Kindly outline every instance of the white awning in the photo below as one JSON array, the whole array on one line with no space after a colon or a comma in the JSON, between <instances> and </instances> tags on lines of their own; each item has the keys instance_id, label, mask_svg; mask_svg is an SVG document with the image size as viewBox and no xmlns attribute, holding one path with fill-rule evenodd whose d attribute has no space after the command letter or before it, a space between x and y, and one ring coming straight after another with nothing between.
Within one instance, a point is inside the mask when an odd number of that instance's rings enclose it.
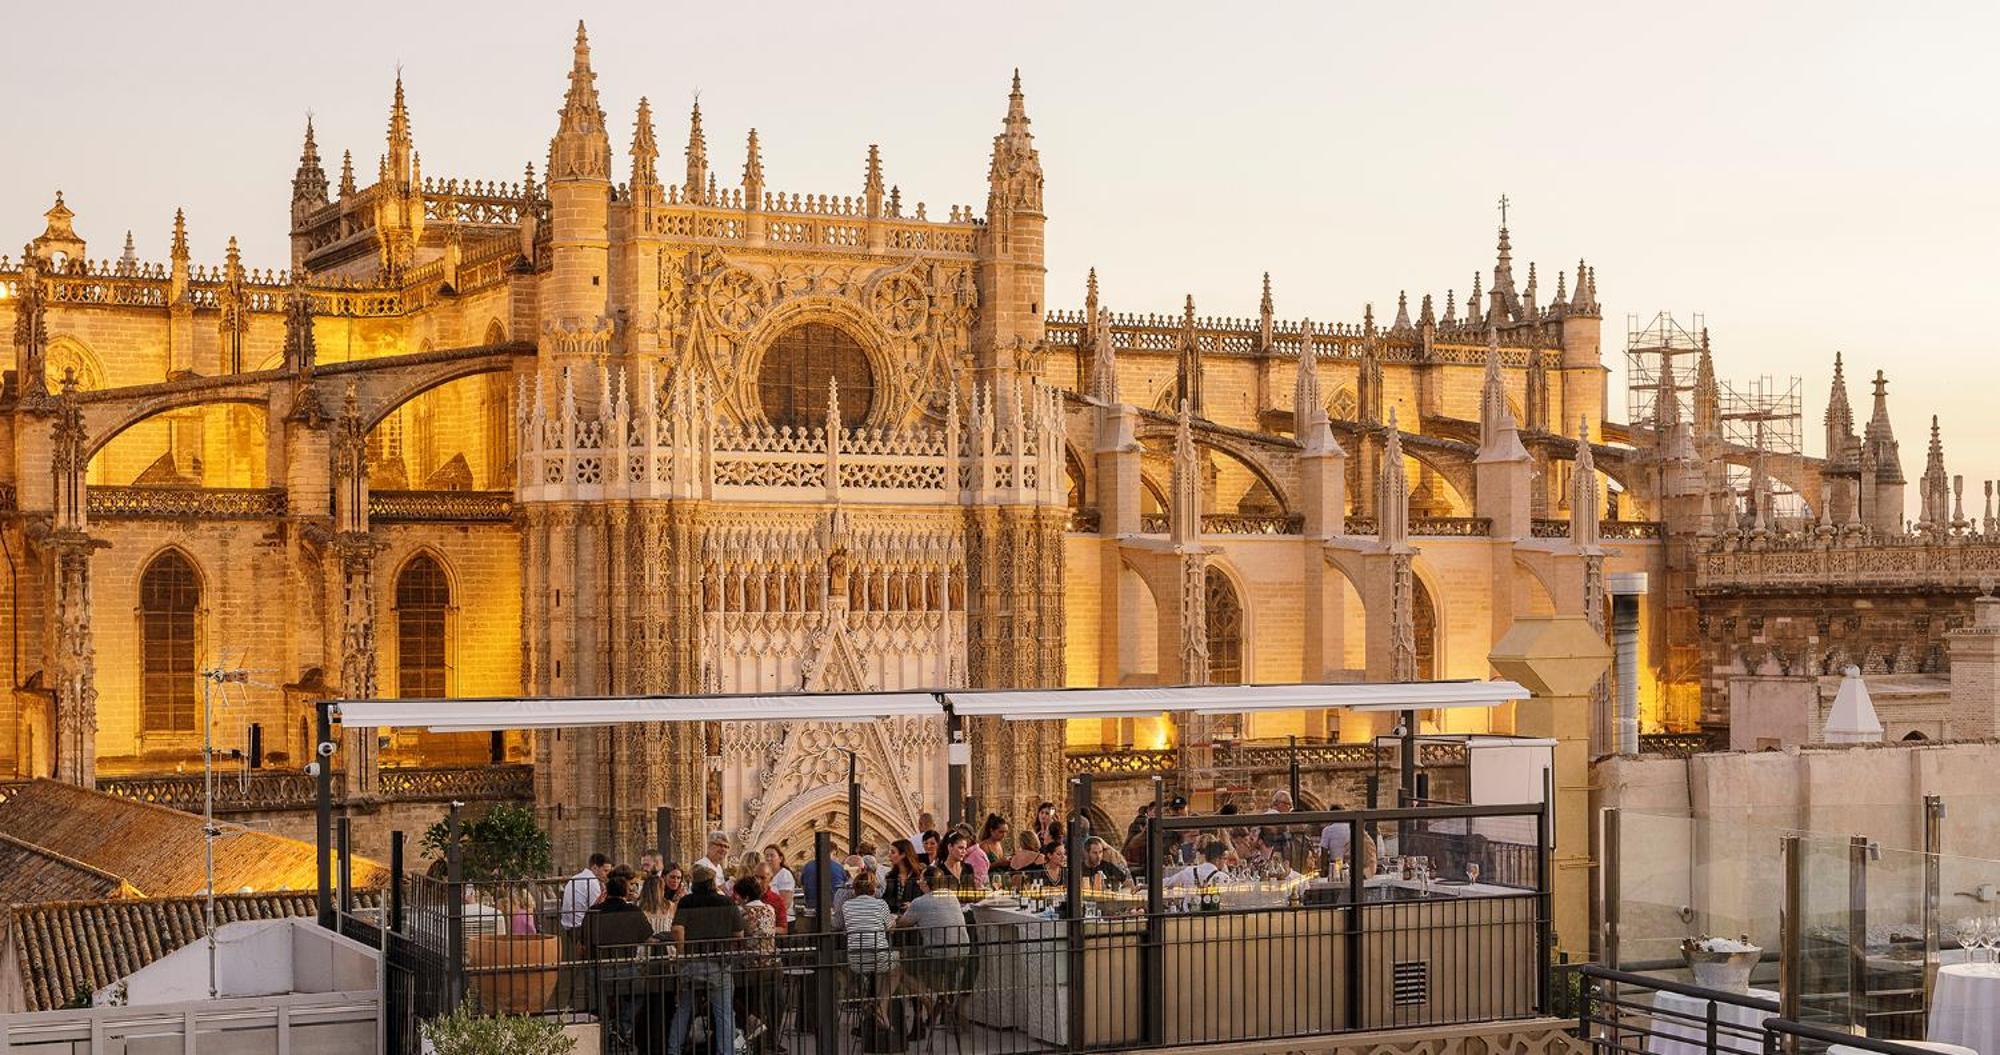
<instances>
[{"instance_id":1,"label":"white awning","mask_svg":"<svg viewBox=\"0 0 2000 1055\"><path fill-rule=\"evenodd\" d=\"M906 693L672 696L593 698L480 698L367 700L337 700L337 716L346 727L425 728L438 733L617 725L646 722L852 720L897 716L943 716L935 693Z\"/></svg>"},{"instance_id":2,"label":"white awning","mask_svg":"<svg viewBox=\"0 0 2000 1055\"><path fill-rule=\"evenodd\" d=\"M1197 686L1146 688L1026 690L985 692L947 690L944 696L959 716L997 716L1014 721L1080 717L1126 717L1167 713L1230 714L1293 709L1336 708L1360 711L1388 711L1464 707L1491 707L1530 696L1526 688L1510 680L1394 683Z\"/></svg>"}]
</instances>

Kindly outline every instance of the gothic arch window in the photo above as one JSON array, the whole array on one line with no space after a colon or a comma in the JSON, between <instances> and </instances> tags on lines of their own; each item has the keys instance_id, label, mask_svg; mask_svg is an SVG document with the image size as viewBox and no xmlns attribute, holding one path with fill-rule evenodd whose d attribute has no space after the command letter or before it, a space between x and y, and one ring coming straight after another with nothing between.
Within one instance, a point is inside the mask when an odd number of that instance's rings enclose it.
<instances>
[{"instance_id":1,"label":"gothic arch window","mask_svg":"<svg viewBox=\"0 0 2000 1055\"><path fill-rule=\"evenodd\" d=\"M865 351L855 339L839 327L825 323L803 323L780 334L765 352L758 375L759 398L765 417L773 427L809 428L825 424L829 381L837 382L841 424L846 429L858 428L868 419L875 397L873 370Z\"/></svg>"},{"instance_id":2,"label":"gothic arch window","mask_svg":"<svg viewBox=\"0 0 2000 1055\"><path fill-rule=\"evenodd\" d=\"M139 586L139 608L141 621L141 720L144 733L192 733L197 727L197 627L202 592L196 570L185 555L176 550L166 550L149 563L141 575Z\"/></svg>"},{"instance_id":3,"label":"gothic arch window","mask_svg":"<svg viewBox=\"0 0 2000 1055\"><path fill-rule=\"evenodd\" d=\"M1237 592L1226 574L1213 566L1206 570L1205 590L1206 594L1205 607L1208 648L1208 684L1238 684L1244 681L1243 648L1243 610Z\"/></svg>"},{"instance_id":4,"label":"gothic arch window","mask_svg":"<svg viewBox=\"0 0 2000 1055\"><path fill-rule=\"evenodd\" d=\"M397 695L402 698L439 698L447 696L449 583L438 561L428 554L419 554L406 563L397 577L395 587L395 610L397 622Z\"/></svg>"},{"instance_id":5,"label":"gothic arch window","mask_svg":"<svg viewBox=\"0 0 2000 1055\"><path fill-rule=\"evenodd\" d=\"M1432 680L1436 677L1437 659L1436 639L1437 631L1437 620L1435 607L1430 593L1421 579L1412 574L1413 618L1416 660L1416 676L1418 680Z\"/></svg>"}]
</instances>

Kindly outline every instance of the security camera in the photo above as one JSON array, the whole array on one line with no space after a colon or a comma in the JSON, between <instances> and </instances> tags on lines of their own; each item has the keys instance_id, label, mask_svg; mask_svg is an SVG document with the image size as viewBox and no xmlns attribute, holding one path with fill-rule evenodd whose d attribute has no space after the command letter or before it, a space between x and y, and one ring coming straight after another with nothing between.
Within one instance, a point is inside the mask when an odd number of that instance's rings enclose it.
<instances>
[{"instance_id":1,"label":"security camera","mask_svg":"<svg viewBox=\"0 0 2000 1055\"><path fill-rule=\"evenodd\" d=\"M1393 729L1393 735L1400 738L1407 735L1407 727L1401 724L1397 724Z\"/></svg>"},{"instance_id":2,"label":"security camera","mask_svg":"<svg viewBox=\"0 0 2000 1055\"><path fill-rule=\"evenodd\" d=\"M307 763L304 769L305 774L316 779L319 776L321 767L318 762Z\"/></svg>"},{"instance_id":3,"label":"security camera","mask_svg":"<svg viewBox=\"0 0 2000 1055\"><path fill-rule=\"evenodd\" d=\"M317 748L317 752L321 758L329 758L335 753L336 745L330 741L322 741Z\"/></svg>"}]
</instances>

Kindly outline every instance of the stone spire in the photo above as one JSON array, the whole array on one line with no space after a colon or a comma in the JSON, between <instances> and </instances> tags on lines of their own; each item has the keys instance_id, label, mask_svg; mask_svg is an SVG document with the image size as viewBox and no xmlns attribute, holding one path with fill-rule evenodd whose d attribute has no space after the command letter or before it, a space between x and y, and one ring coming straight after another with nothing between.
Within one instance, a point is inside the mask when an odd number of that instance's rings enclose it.
<instances>
[{"instance_id":1,"label":"stone spire","mask_svg":"<svg viewBox=\"0 0 2000 1055\"><path fill-rule=\"evenodd\" d=\"M698 96L691 106L688 140L684 151L686 169L683 187L683 200L693 203L698 203L704 200L708 169L705 139Z\"/></svg>"},{"instance_id":2,"label":"stone spire","mask_svg":"<svg viewBox=\"0 0 2000 1055\"><path fill-rule=\"evenodd\" d=\"M1409 487L1395 408L1391 407L1388 414L1386 437L1378 483L1377 505L1378 539L1386 546L1397 549L1407 545Z\"/></svg>"},{"instance_id":3,"label":"stone spire","mask_svg":"<svg viewBox=\"0 0 2000 1055\"><path fill-rule=\"evenodd\" d=\"M753 127L748 133L745 164L743 170L743 184L746 207L761 208L765 182L765 176L761 158L760 144L757 130Z\"/></svg>"},{"instance_id":4,"label":"stone spire","mask_svg":"<svg viewBox=\"0 0 2000 1055\"><path fill-rule=\"evenodd\" d=\"M1196 417L1203 415L1202 396L1202 352L1196 329L1195 303L1190 293L1186 298L1178 342L1178 357L1176 383L1176 401Z\"/></svg>"},{"instance_id":5,"label":"stone spire","mask_svg":"<svg viewBox=\"0 0 2000 1055\"><path fill-rule=\"evenodd\" d=\"M1720 393L1715 374L1708 333L1705 327L1700 334L1700 349L1692 392L1693 425L1696 438L1704 442L1718 438L1720 429Z\"/></svg>"},{"instance_id":6,"label":"stone spire","mask_svg":"<svg viewBox=\"0 0 2000 1055\"><path fill-rule=\"evenodd\" d=\"M1259 307L1259 333L1260 337L1259 348L1266 351L1271 347L1274 331L1275 317L1270 274L1267 270L1262 276L1262 289Z\"/></svg>"},{"instance_id":7,"label":"stone spire","mask_svg":"<svg viewBox=\"0 0 2000 1055\"><path fill-rule=\"evenodd\" d=\"M1178 544L1192 544L1200 535L1200 500L1201 478L1198 451L1192 438L1191 423L1192 408L1186 400L1180 400L1176 417L1171 482L1169 531L1172 541Z\"/></svg>"},{"instance_id":8,"label":"stone spire","mask_svg":"<svg viewBox=\"0 0 2000 1055\"><path fill-rule=\"evenodd\" d=\"M1116 355L1111 330L1109 312L1098 308L1094 315L1090 385L1089 394L1109 406L1121 403L1117 371ZM1094 287L1090 300L1095 303Z\"/></svg>"},{"instance_id":9,"label":"stone spire","mask_svg":"<svg viewBox=\"0 0 2000 1055\"><path fill-rule=\"evenodd\" d=\"M48 395L46 380L47 327L46 322L46 293L41 276L41 260L30 246L23 251L18 292L14 303L15 325L13 339L18 374L17 383L23 401L39 401Z\"/></svg>"},{"instance_id":10,"label":"stone spire","mask_svg":"<svg viewBox=\"0 0 2000 1055\"><path fill-rule=\"evenodd\" d=\"M308 116L305 129L302 151L292 186L292 202L295 218L327 203L328 181L316 143L312 118Z\"/></svg>"},{"instance_id":11,"label":"stone spire","mask_svg":"<svg viewBox=\"0 0 2000 1055\"><path fill-rule=\"evenodd\" d=\"M118 274L130 274L136 271L139 265L132 230L127 230L123 250L118 262Z\"/></svg>"},{"instance_id":12,"label":"stone spire","mask_svg":"<svg viewBox=\"0 0 2000 1055\"><path fill-rule=\"evenodd\" d=\"M1667 461L1685 464L1694 462L1697 458L1691 430L1681 412L1678 399L1679 386L1671 353L1663 356L1662 369L1657 396L1656 431L1662 457ZM1668 491L1672 493L1683 484L1678 480L1668 480Z\"/></svg>"},{"instance_id":13,"label":"stone spire","mask_svg":"<svg viewBox=\"0 0 2000 1055\"><path fill-rule=\"evenodd\" d=\"M863 196L866 210L865 215L872 217L881 216L885 187L881 160L878 144L869 144L864 176Z\"/></svg>"},{"instance_id":14,"label":"stone spire","mask_svg":"<svg viewBox=\"0 0 2000 1055\"><path fill-rule=\"evenodd\" d=\"M1308 419L1316 413L1320 420L1324 421L1326 414L1320 383L1314 334L1310 318L1301 321L1299 360L1295 378L1294 407L1295 438L1304 443L1309 423Z\"/></svg>"},{"instance_id":15,"label":"stone spire","mask_svg":"<svg viewBox=\"0 0 2000 1055\"><path fill-rule=\"evenodd\" d=\"M1407 298L1407 290L1399 291L1397 306L1397 314L1391 328L1391 333L1406 333L1414 329L1409 312Z\"/></svg>"},{"instance_id":16,"label":"stone spire","mask_svg":"<svg viewBox=\"0 0 2000 1055\"><path fill-rule=\"evenodd\" d=\"M1537 300L1538 283L1535 264L1532 260L1529 265L1528 278L1517 307L1517 317L1522 320L1533 319L1538 315Z\"/></svg>"},{"instance_id":17,"label":"stone spire","mask_svg":"<svg viewBox=\"0 0 2000 1055\"><path fill-rule=\"evenodd\" d=\"M187 240L186 223L183 209L177 208L174 220L173 231L170 244L170 257L174 260L184 262L189 259L189 249Z\"/></svg>"},{"instance_id":18,"label":"stone spire","mask_svg":"<svg viewBox=\"0 0 2000 1055\"><path fill-rule=\"evenodd\" d=\"M293 272L291 285L286 294L284 303L285 327L282 348L283 364L308 375L315 368L317 351L312 297L306 287L306 273L302 268Z\"/></svg>"},{"instance_id":19,"label":"stone spire","mask_svg":"<svg viewBox=\"0 0 2000 1055\"><path fill-rule=\"evenodd\" d=\"M1825 414L1825 442L1824 455L1828 462L1838 464L1846 463L1853 454L1852 447L1856 441L1852 411L1844 379L1844 366L1842 354L1837 350L1827 408Z\"/></svg>"},{"instance_id":20,"label":"stone spire","mask_svg":"<svg viewBox=\"0 0 2000 1055\"><path fill-rule=\"evenodd\" d=\"M1432 295L1427 293L1422 296L1421 306L1417 322L1420 328L1435 329L1437 322Z\"/></svg>"},{"instance_id":21,"label":"stone spire","mask_svg":"<svg viewBox=\"0 0 2000 1055\"><path fill-rule=\"evenodd\" d=\"M1487 342L1485 370L1481 396L1481 422L1480 445L1476 460L1480 462L1509 461L1529 461L1530 457L1519 437L1518 426L1508 402L1501 366L1500 348L1497 329L1489 326L1487 330Z\"/></svg>"},{"instance_id":22,"label":"stone spire","mask_svg":"<svg viewBox=\"0 0 2000 1055\"><path fill-rule=\"evenodd\" d=\"M1030 120L1026 115L1020 75L1017 68L1014 72L1007 112L1001 133L995 136L989 174L988 220L1001 211L1016 210L1040 213L1043 200L1043 173L1029 128ZM1193 413L1200 414L1197 406Z\"/></svg>"},{"instance_id":23,"label":"stone spire","mask_svg":"<svg viewBox=\"0 0 2000 1055\"><path fill-rule=\"evenodd\" d=\"M1095 323L1098 318L1099 292L1098 278L1094 266L1088 269L1086 281L1085 312L1086 318Z\"/></svg>"},{"instance_id":24,"label":"stone spire","mask_svg":"<svg viewBox=\"0 0 2000 1055\"><path fill-rule=\"evenodd\" d=\"M1455 324L1457 320L1457 314L1455 298L1455 290L1448 289L1445 312L1441 321L1444 326L1449 327Z\"/></svg>"},{"instance_id":25,"label":"stone spire","mask_svg":"<svg viewBox=\"0 0 2000 1055\"><path fill-rule=\"evenodd\" d=\"M573 49L573 63L563 107L559 112L559 127L550 144L546 178L550 183L575 180L610 181L610 147L605 117L600 106L584 23L580 19Z\"/></svg>"},{"instance_id":26,"label":"stone spire","mask_svg":"<svg viewBox=\"0 0 2000 1055\"><path fill-rule=\"evenodd\" d=\"M1589 436L1588 416L1580 416L1576 445L1576 454L1572 469L1570 492L1570 537L1574 546L1585 551L1595 550L1599 544L1599 520L1601 504Z\"/></svg>"},{"instance_id":27,"label":"stone spire","mask_svg":"<svg viewBox=\"0 0 2000 1055\"><path fill-rule=\"evenodd\" d=\"M1466 305L1465 325L1469 327L1480 327L1483 323L1482 294L1482 277L1479 273L1475 272L1470 293Z\"/></svg>"},{"instance_id":28,"label":"stone spire","mask_svg":"<svg viewBox=\"0 0 2000 1055\"><path fill-rule=\"evenodd\" d=\"M1584 260L1580 257L1577 270L1578 280L1568 306L1572 312L1582 314L1594 313L1597 309L1591 289L1591 283L1587 277L1589 273Z\"/></svg>"},{"instance_id":29,"label":"stone spire","mask_svg":"<svg viewBox=\"0 0 2000 1055\"><path fill-rule=\"evenodd\" d=\"M660 189L657 168L658 148L649 100L643 95L638 104L630 153L631 161L630 190L635 197L650 193L656 195Z\"/></svg>"},{"instance_id":30,"label":"stone spire","mask_svg":"<svg viewBox=\"0 0 2000 1055\"><path fill-rule=\"evenodd\" d=\"M1944 462L1939 418L1934 414L1931 423L1925 470L1920 481L1920 528L1931 531L1942 531L1951 519L1951 497L1950 482Z\"/></svg>"},{"instance_id":31,"label":"stone spire","mask_svg":"<svg viewBox=\"0 0 2000 1055\"><path fill-rule=\"evenodd\" d=\"M1518 296L1511 267L1511 251L1510 232L1505 220L1507 198L1501 198L1502 222L1498 233L1496 263L1493 272L1491 289L1488 294L1490 301L1487 313L1494 325L1503 325L1514 319L1518 309Z\"/></svg>"},{"instance_id":32,"label":"stone spire","mask_svg":"<svg viewBox=\"0 0 2000 1055\"><path fill-rule=\"evenodd\" d=\"M411 184L414 168L414 152L412 132L401 73L399 68L395 80L393 101L388 127L387 179L397 183Z\"/></svg>"},{"instance_id":33,"label":"stone spire","mask_svg":"<svg viewBox=\"0 0 2000 1055\"><path fill-rule=\"evenodd\" d=\"M343 199L355 194L357 190L351 150L344 150L341 172L338 187L338 194Z\"/></svg>"},{"instance_id":34,"label":"stone spire","mask_svg":"<svg viewBox=\"0 0 2000 1055\"><path fill-rule=\"evenodd\" d=\"M1865 430L1864 443L1872 455L1876 465L1876 483L1901 483L1905 481L1900 462L1899 446L1895 438L1887 409L1886 398L1887 382L1884 373L1878 369L1873 384L1873 412Z\"/></svg>"}]
</instances>

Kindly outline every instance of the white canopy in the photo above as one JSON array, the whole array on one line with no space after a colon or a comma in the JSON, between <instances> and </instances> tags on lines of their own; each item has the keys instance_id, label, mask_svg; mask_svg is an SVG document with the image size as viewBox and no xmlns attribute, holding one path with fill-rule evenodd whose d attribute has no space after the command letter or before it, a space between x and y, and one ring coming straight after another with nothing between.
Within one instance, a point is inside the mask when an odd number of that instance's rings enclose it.
<instances>
[{"instance_id":1,"label":"white canopy","mask_svg":"<svg viewBox=\"0 0 2000 1055\"><path fill-rule=\"evenodd\" d=\"M1458 707L1489 707L1530 696L1526 688L1510 680L1436 682L1198 686L1110 689L1061 689L976 692L948 690L942 694L959 716L997 716L1013 720L1138 716L1164 713L1228 714L1309 708L1341 708L1359 711L1388 711Z\"/></svg>"},{"instance_id":2,"label":"white canopy","mask_svg":"<svg viewBox=\"0 0 2000 1055\"><path fill-rule=\"evenodd\" d=\"M760 720L856 720L895 716L943 716L936 694L928 692L904 693L672 696L589 698L506 698L351 700L337 701L337 715L344 725L356 727L422 727L438 733L612 725L653 722Z\"/></svg>"},{"instance_id":3,"label":"white canopy","mask_svg":"<svg viewBox=\"0 0 2000 1055\"><path fill-rule=\"evenodd\" d=\"M1163 713L1225 714L1309 708L1339 708L1366 711L1494 706L1530 695L1519 683L1501 680L1370 684L1317 684L1194 686L1120 689L1075 689L754 695L337 700L335 713L344 726L423 729L446 732L597 726L652 722L735 721L850 721L896 716L942 716L946 701L958 716L999 716L1013 721L1151 715Z\"/></svg>"}]
</instances>

